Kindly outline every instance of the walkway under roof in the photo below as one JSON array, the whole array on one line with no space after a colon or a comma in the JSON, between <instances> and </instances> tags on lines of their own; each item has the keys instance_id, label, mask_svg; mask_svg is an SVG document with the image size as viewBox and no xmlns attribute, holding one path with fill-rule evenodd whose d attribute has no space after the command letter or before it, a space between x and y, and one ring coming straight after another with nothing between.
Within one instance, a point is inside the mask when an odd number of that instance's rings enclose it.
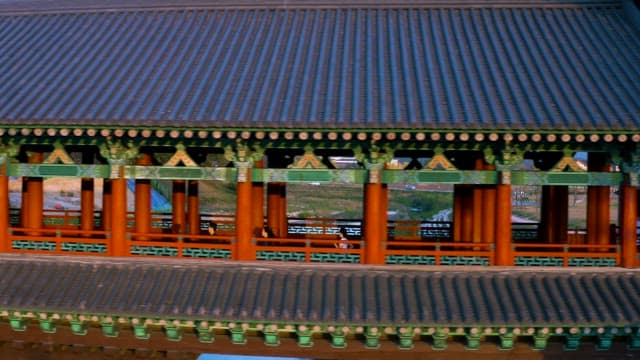
<instances>
[{"instance_id":1,"label":"walkway under roof","mask_svg":"<svg viewBox=\"0 0 640 360\"><path fill-rule=\"evenodd\" d=\"M86 1L79 9L77 1L26 1L0 0L0 122L11 127L39 125L170 127L218 129L340 129L473 130L635 132L640 126L640 38L640 9L632 0L463 1L233 1Z\"/></svg>"}]
</instances>

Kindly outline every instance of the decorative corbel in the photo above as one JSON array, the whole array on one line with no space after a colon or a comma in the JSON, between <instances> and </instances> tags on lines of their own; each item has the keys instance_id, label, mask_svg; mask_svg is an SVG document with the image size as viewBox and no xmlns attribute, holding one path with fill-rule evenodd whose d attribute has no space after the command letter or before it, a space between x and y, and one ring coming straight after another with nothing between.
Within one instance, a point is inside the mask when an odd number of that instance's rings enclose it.
<instances>
[{"instance_id":1,"label":"decorative corbel","mask_svg":"<svg viewBox=\"0 0 640 360\"><path fill-rule=\"evenodd\" d=\"M446 170L456 170L455 166L444 154L445 151L439 143L434 150L434 154L430 160L424 167L431 170L435 170L439 168Z\"/></svg>"},{"instance_id":2,"label":"decorative corbel","mask_svg":"<svg viewBox=\"0 0 640 360\"><path fill-rule=\"evenodd\" d=\"M379 183L381 180L381 171L384 167L384 165L393 159L393 150L389 148L385 148L383 152L377 145L373 144L369 150L368 155L366 155L359 149L355 154L356 160L364 164L365 167L368 171L368 183Z\"/></svg>"},{"instance_id":3,"label":"decorative corbel","mask_svg":"<svg viewBox=\"0 0 640 360\"><path fill-rule=\"evenodd\" d=\"M576 161L573 156L574 151L570 149L564 149L562 159L550 170L555 172L562 171L568 168L570 171L577 172L583 172L587 170L581 167Z\"/></svg>"},{"instance_id":4,"label":"decorative corbel","mask_svg":"<svg viewBox=\"0 0 640 360\"><path fill-rule=\"evenodd\" d=\"M171 157L163 166L176 166L181 163L187 167L197 167L198 165L188 154L185 147L182 143L178 143L175 147L176 151Z\"/></svg>"},{"instance_id":5,"label":"decorative corbel","mask_svg":"<svg viewBox=\"0 0 640 360\"><path fill-rule=\"evenodd\" d=\"M137 158L139 149L130 141L125 147L120 140L116 141L107 140L107 143L104 143L99 146L101 156L105 158L111 166L111 178L119 178L123 175L120 174L119 167L130 164Z\"/></svg>"},{"instance_id":6,"label":"decorative corbel","mask_svg":"<svg viewBox=\"0 0 640 360\"><path fill-rule=\"evenodd\" d=\"M524 160L524 150L516 146L510 144L506 144L501 154L501 159L495 159L496 170L500 172L500 184L508 185L511 184L511 171L516 170L521 168Z\"/></svg>"},{"instance_id":7,"label":"decorative corbel","mask_svg":"<svg viewBox=\"0 0 640 360\"><path fill-rule=\"evenodd\" d=\"M293 164L290 165L289 168L300 169L307 169L311 168L316 169L326 169L327 167L322 161L322 157L315 156L312 146L307 144L304 148L305 152L302 156L296 156L294 159Z\"/></svg>"},{"instance_id":8,"label":"decorative corbel","mask_svg":"<svg viewBox=\"0 0 640 360\"><path fill-rule=\"evenodd\" d=\"M54 164L58 161L64 164L74 164L75 162L71 157L66 151L64 147L60 141L56 141L54 144L54 150L50 154L42 163L49 164Z\"/></svg>"},{"instance_id":9,"label":"decorative corbel","mask_svg":"<svg viewBox=\"0 0 640 360\"><path fill-rule=\"evenodd\" d=\"M0 165L10 162L10 160L14 158L19 154L20 146L15 144L11 139L8 144L4 144L4 143L0 141Z\"/></svg>"},{"instance_id":10,"label":"decorative corbel","mask_svg":"<svg viewBox=\"0 0 640 360\"><path fill-rule=\"evenodd\" d=\"M254 163L264 157L264 149L255 145L253 149L240 141L238 141L235 149L231 146L225 147L225 152L224 156L226 160L232 162L237 169L237 182L246 182L252 180L248 178L248 170L252 168Z\"/></svg>"}]
</instances>

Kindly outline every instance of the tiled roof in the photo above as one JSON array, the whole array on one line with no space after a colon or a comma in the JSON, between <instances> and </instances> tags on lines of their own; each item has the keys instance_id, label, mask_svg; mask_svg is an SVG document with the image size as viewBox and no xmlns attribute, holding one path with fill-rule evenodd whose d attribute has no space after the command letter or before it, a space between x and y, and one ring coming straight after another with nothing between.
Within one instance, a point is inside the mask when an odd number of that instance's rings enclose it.
<instances>
[{"instance_id":1,"label":"tiled roof","mask_svg":"<svg viewBox=\"0 0 640 360\"><path fill-rule=\"evenodd\" d=\"M6 125L47 124L229 128L497 129L547 129L637 131L640 127L640 9L631 1L507 1L495 3L484 1L359 1L347 6L342 1L288 1L242 2L191 0L184 3L165 1L104 2L92 0L78 10L77 2L17 1L0 1L0 122Z\"/></svg>"},{"instance_id":2,"label":"tiled roof","mask_svg":"<svg viewBox=\"0 0 640 360\"><path fill-rule=\"evenodd\" d=\"M168 318L249 321L272 321L315 324L335 323L368 325L373 324L452 326L636 326L640 323L640 271L624 269L510 269L421 268L303 265L206 261L193 261L83 258L41 257L2 255L0 287L0 309Z\"/></svg>"}]
</instances>

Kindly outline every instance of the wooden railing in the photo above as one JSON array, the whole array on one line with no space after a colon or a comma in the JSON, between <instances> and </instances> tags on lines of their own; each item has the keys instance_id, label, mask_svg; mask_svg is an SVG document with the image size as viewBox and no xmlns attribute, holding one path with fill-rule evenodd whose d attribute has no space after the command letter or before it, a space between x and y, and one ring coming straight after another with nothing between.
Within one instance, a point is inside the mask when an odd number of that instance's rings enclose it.
<instances>
[{"instance_id":1,"label":"wooden railing","mask_svg":"<svg viewBox=\"0 0 640 360\"><path fill-rule=\"evenodd\" d=\"M253 238L257 259L264 260L315 262L361 262L364 246L361 240L360 220L330 219L291 219L289 227L295 226L297 232L287 237L269 239ZM489 243L453 242L443 235L451 232L451 222L390 221L388 238L383 243L383 251L387 264L431 264L435 265L476 264L493 265L494 247ZM129 256L164 256L190 258L230 259L234 257L234 217L229 215L203 215L199 232L193 235L172 233L170 228L171 214L153 214L154 227L147 233L138 233L133 229L134 214L130 214L126 248ZM10 252L108 256L112 251L110 233L102 230L79 230L79 215L78 211L52 210L45 213L45 226L41 229L30 229L12 226L9 233ZM612 266L621 263L620 252L618 245L585 244L586 231L582 229L573 229L568 232L566 244L540 243L536 223L513 223L512 255L517 265L534 266L581 266L586 263L592 266ZM339 227L345 227L350 235L349 248L336 247L337 235ZM212 237L205 231L207 222L212 219L218 224L219 233ZM612 239L617 240L614 231Z\"/></svg>"},{"instance_id":2,"label":"wooden railing","mask_svg":"<svg viewBox=\"0 0 640 360\"><path fill-rule=\"evenodd\" d=\"M616 264L620 264L620 254L619 247L615 245L581 244L521 244L513 243L513 254L514 258L523 257L530 257L551 258L562 259L562 266L571 266L570 261L573 259L609 259Z\"/></svg>"}]
</instances>

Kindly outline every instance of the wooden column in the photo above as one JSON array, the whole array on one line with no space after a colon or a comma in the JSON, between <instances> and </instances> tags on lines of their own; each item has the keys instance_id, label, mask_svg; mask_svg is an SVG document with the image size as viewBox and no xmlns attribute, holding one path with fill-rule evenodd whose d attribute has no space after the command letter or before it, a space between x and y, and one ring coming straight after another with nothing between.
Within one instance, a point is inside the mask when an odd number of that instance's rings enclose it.
<instances>
[{"instance_id":1,"label":"wooden column","mask_svg":"<svg viewBox=\"0 0 640 360\"><path fill-rule=\"evenodd\" d=\"M25 228L34 229L41 229L43 226L43 203L44 199L43 194L43 178L39 177L29 177L28 179L26 191L28 195L26 204L27 212L28 213L26 219ZM43 160L43 152L33 152L29 157L28 162L32 164L41 164Z\"/></svg>"},{"instance_id":2,"label":"wooden column","mask_svg":"<svg viewBox=\"0 0 640 360\"><path fill-rule=\"evenodd\" d=\"M483 222L482 229L482 242L495 243L496 207L496 189L495 185L486 185L483 187L482 200L482 218ZM495 171L495 165L485 165L484 169L488 171Z\"/></svg>"},{"instance_id":3,"label":"wooden column","mask_svg":"<svg viewBox=\"0 0 640 360\"><path fill-rule=\"evenodd\" d=\"M29 177L22 177L21 190L21 195L20 218L20 223L21 227L26 227L28 220L28 207L29 203L28 199L29 195L28 190Z\"/></svg>"},{"instance_id":4,"label":"wooden column","mask_svg":"<svg viewBox=\"0 0 640 360\"><path fill-rule=\"evenodd\" d=\"M279 188L280 192L279 203L278 228L276 235L282 238L288 238L288 225L287 202L287 183L281 183Z\"/></svg>"},{"instance_id":5,"label":"wooden column","mask_svg":"<svg viewBox=\"0 0 640 360\"><path fill-rule=\"evenodd\" d=\"M81 181L81 195L80 193L81 201L80 228L85 231L92 231L95 227L94 217L95 209L95 193L94 178L82 178ZM82 154L82 160L83 164L93 164L94 160L94 153L87 151Z\"/></svg>"},{"instance_id":6,"label":"wooden column","mask_svg":"<svg viewBox=\"0 0 640 360\"><path fill-rule=\"evenodd\" d=\"M457 242L461 241L462 237L462 210L464 206L463 195L463 190L464 186L459 184L455 184L453 190L453 203L452 226L452 233L453 241Z\"/></svg>"},{"instance_id":7,"label":"wooden column","mask_svg":"<svg viewBox=\"0 0 640 360\"><path fill-rule=\"evenodd\" d=\"M81 207L80 222L81 230L88 231L94 230L94 219L95 205L94 198L95 194L94 187L94 178L81 178Z\"/></svg>"},{"instance_id":8,"label":"wooden column","mask_svg":"<svg viewBox=\"0 0 640 360\"><path fill-rule=\"evenodd\" d=\"M555 225L555 214L556 210L553 204L553 187L548 185L543 185L541 189L541 206L540 227L538 232L540 237L543 242L549 243L553 243L554 239L553 238L554 234L553 229Z\"/></svg>"},{"instance_id":9,"label":"wooden column","mask_svg":"<svg viewBox=\"0 0 640 360\"><path fill-rule=\"evenodd\" d=\"M110 231L112 226L112 180L107 178L103 180L102 205L102 216L101 221L102 225L102 229L106 231Z\"/></svg>"},{"instance_id":10,"label":"wooden column","mask_svg":"<svg viewBox=\"0 0 640 360\"><path fill-rule=\"evenodd\" d=\"M629 268L636 266L637 250L637 238L638 202L638 191L637 187L631 185L626 181L621 187L620 197L619 214L621 253L621 266Z\"/></svg>"},{"instance_id":11,"label":"wooden column","mask_svg":"<svg viewBox=\"0 0 640 360\"><path fill-rule=\"evenodd\" d=\"M369 264L385 264L384 254L382 241L384 237L383 230L386 226L385 220L387 215L383 216L382 211L386 213L386 209L383 210L384 199L383 198L383 186L381 182L381 164L372 164L368 176L368 181L365 185L364 192L364 202L363 231L365 251L364 252L364 263Z\"/></svg>"},{"instance_id":12,"label":"wooden column","mask_svg":"<svg viewBox=\"0 0 640 360\"><path fill-rule=\"evenodd\" d=\"M152 205L151 200L151 180L145 179L135 179L135 202L134 206L135 210L135 229L137 233L148 234L151 230L151 209ZM137 165L142 166L147 166L152 164L152 159L150 154L141 154L137 161ZM149 238L141 235L137 240L148 240Z\"/></svg>"},{"instance_id":13,"label":"wooden column","mask_svg":"<svg viewBox=\"0 0 640 360\"><path fill-rule=\"evenodd\" d=\"M484 213L483 194L485 190L483 185L471 185L471 195L472 219L471 242L478 243L483 241L482 237L483 233L483 224L485 221ZM474 170L484 170L484 160L482 156L475 159Z\"/></svg>"},{"instance_id":14,"label":"wooden column","mask_svg":"<svg viewBox=\"0 0 640 360\"><path fill-rule=\"evenodd\" d=\"M199 182L196 180L188 180L188 200L187 204L188 208L187 213L188 215L189 233L193 235L199 235L201 230L200 219L199 192Z\"/></svg>"},{"instance_id":15,"label":"wooden column","mask_svg":"<svg viewBox=\"0 0 640 360\"><path fill-rule=\"evenodd\" d=\"M569 190L568 186L555 186L554 197L554 202L556 210L556 222L554 228L554 239L555 243L559 243L563 244L567 243L568 231L568 221L569 217L568 214Z\"/></svg>"},{"instance_id":16,"label":"wooden column","mask_svg":"<svg viewBox=\"0 0 640 360\"><path fill-rule=\"evenodd\" d=\"M6 163L0 163L0 253L8 252L11 248L11 246L8 235L9 228L10 224L9 219L10 199L9 192L9 182L7 172L7 167Z\"/></svg>"},{"instance_id":17,"label":"wooden column","mask_svg":"<svg viewBox=\"0 0 640 360\"><path fill-rule=\"evenodd\" d=\"M233 255L234 260L256 260L256 252L253 240L252 201L252 194L251 169L240 167L238 169L239 175L236 191L236 242ZM246 172L241 175L240 172Z\"/></svg>"},{"instance_id":18,"label":"wooden column","mask_svg":"<svg viewBox=\"0 0 640 360\"><path fill-rule=\"evenodd\" d=\"M389 198L388 200L389 193L387 184L382 184L381 195L381 209L380 209L382 221L381 222L381 233L382 239L381 237L382 244L388 244L388 212ZM383 255L383 263L386 263L386 252L383 252L382 257ZM420 231L420 226L418 226L418 234ZM383 245L382 248L386 248Z\"/></svg>"},{"instance_id":19,"label":"wooden column","mask_svg":"<svg viewBox=\"0 0 640 360\"><path fill-rule=\"evenodd\" d=\"M264 224L264 182L252 182L252 200L254 204L252 208L252 212L253 232L255 234L263 228ZM254 168L264 168L264 160L260 160L254 164Z\"/></svg>"},{"instance_id":20,"label":"wooden column","mask_svg":"<svg viewBox=\"0 0 640 360\"><path fill-rule=\"evenodd\" d=\"M544 242L551 243L567 243L568 219L568 196L569 194L567 186L550 186L546 185L542 187L541 213L540 236Z\"/></svg>"},{"instance_id":21,"label":"wooden column","mask_svg":"<svg viewBox=\"0 0 640 360\"><path fill-rule=\"evenodd\" d=\"M278 182L267 183L267 224L276 236L281 237L285 237L287 232L286 229L282 229L283 223L286 224L286 203L285 199L286 189L286 184Z\"/></svg>"},{"instance_id":22,"label":"wooden column","mask_svg":"<svg viewBox=\"0 0 640 360\"><path fill-rule=\"evenodd\" d=\"M173 233L181 234L185 234L185 220L186 184L184 180L174 180L172 184L172 229Z\"/></svg>"},{"instance_id":23,"label":"wooden column","mask_svg":"<svg viewBox=\"0 0 640 360\"><path fill-rule=\"evenodd\" d=\"M604 245L610 244L610 194L609 196L610 188L607 186L589 186L587 197L587 235L588 243ZM608 154L604 153L589 153L588 162L588 171L609 172Z\"/></svg>"},{"instance_id":24,"label":"wooden column","mask_svg":"<svg viewBox=\"0 0 640 360\"><path fill-rule=\"evenodd\" d=\"M127 248L127 240L126 236L127 228L127 185L126 180L124 177L124 166L119 166L120 177L118 178L111 179L112 201L112 213L111 236L112 256L128 256L129 252Z\"/></svg>"},{"instance_id":25,"label":"wooden column","mask_svg":"<svg viewBox=\"0 0 640 360\"><path fill-rule=\"evenodd\" d=\"M471 242L473 238L474 212L474 208L473 204L474 196L473 187L469 185L463 185L460 187L461 199L462 197L461 222L461 241L466 242Z\"/></svg>"},{"instance_id":26,"label":"wooden column","mask_svg":"<svg viewBox=\"0 0 640 360\"><path fill-rule=\"evenodd\" d=\"M509 266L513 265L512 244L512 226L511 222L512 212L511 184L500 184L496 186L496 219L495 229L496 233L495 238L495 254L494 265L501 266Z\"/></svg>"}]
</instances>

